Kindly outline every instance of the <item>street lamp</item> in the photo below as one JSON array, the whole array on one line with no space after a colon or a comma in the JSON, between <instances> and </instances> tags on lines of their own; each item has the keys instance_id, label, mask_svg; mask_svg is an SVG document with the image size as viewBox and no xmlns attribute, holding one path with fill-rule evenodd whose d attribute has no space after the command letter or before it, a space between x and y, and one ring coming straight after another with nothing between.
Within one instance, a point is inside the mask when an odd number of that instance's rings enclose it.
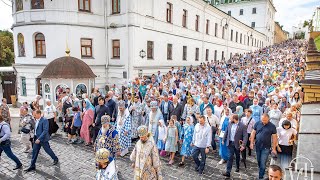
<instances>
[{"instance_id":1,"label":"street lamp","mask_svg":"<svg viewBox=\"0 0 320 180\"><path fill-rule=\"evenodd\" d=\"M220 26L222 26L223 20L227 20L226 21L223 27L226 29L228 29L228 27L227 18L223 18L222 20L221 18Z\"/></svg>"},{"instance_id":2,"label":"street lamp","mask_svg":"<svg viewBox=\"0 0 320 180\"><path fill-rule=\"evenodd\" d=\"M139 54L139 55L142 59L146 56L146 52L142 49Z\"/></svg>"},{"instance_id":3,"label":"street lamp","mask_svg":"<svg viewBox=\"0 0 320 180\"><path fill-rule=\"evenodd\" d=\"M250 36L251 39L253 38L252 31L249 30L247 33L248 36ZM251 32L249 33L249 32ZM249 35L250 34L250 35Z\"/></svg>"}]
</instances>

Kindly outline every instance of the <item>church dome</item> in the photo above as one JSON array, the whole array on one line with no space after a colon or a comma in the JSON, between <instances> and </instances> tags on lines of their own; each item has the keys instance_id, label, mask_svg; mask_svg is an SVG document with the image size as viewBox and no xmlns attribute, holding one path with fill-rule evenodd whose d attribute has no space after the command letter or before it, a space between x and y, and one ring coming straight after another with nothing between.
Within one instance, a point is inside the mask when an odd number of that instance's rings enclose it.
<instances>
[{"instance_id":1,"label":"church dome","mask_svg":"<svg viewBox=\"0 0 320 180\"><path fill-rule=\"evenodd\" d=\"M72 79L86 79L95 78L96 76L91 69L86 63L79 59L74 57L69 56L65 56L56 59L49 63L38 78L59 79L57 78Z\"/></svg>"}]
</instances>

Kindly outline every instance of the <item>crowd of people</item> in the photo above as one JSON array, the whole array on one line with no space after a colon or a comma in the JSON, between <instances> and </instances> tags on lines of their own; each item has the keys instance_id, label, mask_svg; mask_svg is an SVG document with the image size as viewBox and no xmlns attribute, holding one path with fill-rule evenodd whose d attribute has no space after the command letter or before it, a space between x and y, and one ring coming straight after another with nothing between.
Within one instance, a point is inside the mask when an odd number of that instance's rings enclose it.
<instances>
[{"instance_id":1,"label":"crowd of people","mask_svg":"<svg viewBox=\"0 0 320 180\"><path fill-rule=\"evenodd\" d=\"M116 168L116 158L128 154L133 142L136 142L129 158L133 161L134 179L162 179L161 163L176 164L185 167L185 158L193 158L195 165L195 170L200 174L204 174L207 153L218 153L221 158L219 165L226 164L224 176L230 177L233 164L234 156L236 161L236 172L240 172L240 161L246 161L247 156L256 156L259 169L259 178L263 180L269 155L271 155L272 170L277 171L276 164L283 169L289 166L297 140L297 133L299 129L300 111L303 100L303 90L298 83L305 77L305 63L307 42L300 40L288 40L288 41L248 53L234 55L228 62L206 62L196 66L172 68L169 72L164 74L159 71L151 76L136 78L120 89L114 84L104 96L96 87L90 94L82 94L82 99L78 99L68 88L62 92L56 107L49 100L45 100L46 104L41 115L48 120L48 136L54 135L58 129L57 122L61 121L63 130L68 136L68 143L84 144L93 147L97 154L96 158L98 171L97 178L112 179L117 179L116 172L113 177L107 172L121 170ZM26 152L30 152L34 139L34 134L37 122L30 113L40 111L39 101L42 97L38 96L31 104L24 103L21 109L21 140L26 148ZM2 117L7 117L6 108L1 105ZM159 156L167 157L167 162L160 162ZM57 157L52 156L55 163Z\"/></svg>"}]
</instances>

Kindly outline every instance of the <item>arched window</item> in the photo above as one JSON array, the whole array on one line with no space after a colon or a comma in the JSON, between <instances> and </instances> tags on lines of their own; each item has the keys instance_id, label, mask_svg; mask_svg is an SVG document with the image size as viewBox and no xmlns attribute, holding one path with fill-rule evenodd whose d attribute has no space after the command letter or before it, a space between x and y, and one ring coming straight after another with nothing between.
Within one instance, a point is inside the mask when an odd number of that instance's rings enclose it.
<instances>
[{"instance_id":1,"label":"arched window","mask_svg":"<svg viewBox=\"0 0 320 180\"><path fill-rule=\"evenodd\" d=\"M62 93L66 91L66 89L68 86L64 84L61 84L57 86L55 90L56 96L56 101L57 101L62 98Z\"/></svg>"},{"instance_id":2,"label":"arched window","mask_svg":"<svg viewBox=\"0 0 320 180\"><path fill-rule=\"evenodd\" d=\"M78 84L76 87L76 94L77 98L82 99L82 94L87 93L87 88L85 84Z\"/></svg>"},{"instance_id":3,"label":"arched window","mask_svg":"<svg viewBox=\"0 0 320 180\"><path fill-rule=\"evenodd\" d=\"M16 0L15 4L16 2L15 6L16 4L16 12L23 10L23 0Z\"/></svg>"},{"instance_id":4,"label":"arched window","mask_svg":"<svg viewBox=\"0 0 320 180\"><path fill-rule=\"evenodd\" d=\"M17 38L18 40L18 53L19 57L24 57L25 55L25 48L24 41L24 37L20 32L17 37L19 38Z\"/></svg>"},{"instance_id":5,"label":"arched window","mask_svg":"<svg viewBox=\"0 0 320 180\"><path fill-rule=\"evenodd\" d=\"M37 33L35 36L35 40L36 52L36 56L46 56L46 49L45 38L43 34L41 33Z\"/></svg>"},{"instance_id":6,"label":"arched window","mask_svg":"<svg viewBox=\"0 0 320 180\"><path fill-rule=\"evenodd\" d=\"M31 9L44 9L44 1L42 0L31 0Z\"/></svg>"}]
</instances>

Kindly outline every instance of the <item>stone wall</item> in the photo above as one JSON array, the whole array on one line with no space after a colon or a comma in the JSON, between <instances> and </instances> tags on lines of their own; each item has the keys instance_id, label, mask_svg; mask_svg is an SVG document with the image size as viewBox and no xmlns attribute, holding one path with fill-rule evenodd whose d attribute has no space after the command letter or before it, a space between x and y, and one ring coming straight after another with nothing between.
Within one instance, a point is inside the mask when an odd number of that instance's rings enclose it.
<instances>
[{"instance_id":1,"label":"stone wall","mask_svg":"<svg viewBox=\"0 0 320 180\"><path fill-rule=\"evenodd\" d=\"M275 22L275 27L274 32L275 30L274 35L275 33L274 38L274 43L280 43L287 40L288 39L288 35L285 31L281 29L281 27L279 23Z\"/></svg>"}]
</instances>

